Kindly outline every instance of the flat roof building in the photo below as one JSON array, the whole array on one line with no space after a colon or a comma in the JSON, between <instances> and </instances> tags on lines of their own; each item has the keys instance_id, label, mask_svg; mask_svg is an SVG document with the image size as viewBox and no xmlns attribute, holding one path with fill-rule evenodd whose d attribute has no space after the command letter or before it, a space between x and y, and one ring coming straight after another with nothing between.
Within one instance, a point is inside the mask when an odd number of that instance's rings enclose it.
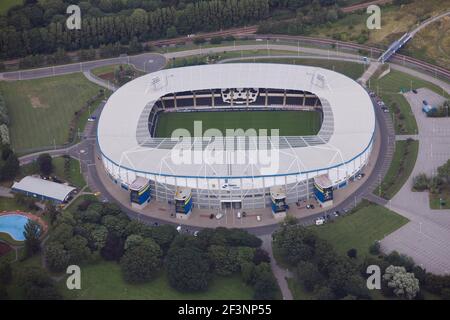
<instances>
[{"instance_id":1,"label":"flat roof building","mask_svg":"<svg viewBox=\"0 0 450 320\"><path fill-rule=\"evenodd\" d=\"M62 203L67 201L69 197L76 188L67 185L54 182L31 176L26 176L19 182L15 182L12 187L12 191L21 192L31 197L37 198L41 200L50 200L58 203Z\"/></svg>"}]
</instances>

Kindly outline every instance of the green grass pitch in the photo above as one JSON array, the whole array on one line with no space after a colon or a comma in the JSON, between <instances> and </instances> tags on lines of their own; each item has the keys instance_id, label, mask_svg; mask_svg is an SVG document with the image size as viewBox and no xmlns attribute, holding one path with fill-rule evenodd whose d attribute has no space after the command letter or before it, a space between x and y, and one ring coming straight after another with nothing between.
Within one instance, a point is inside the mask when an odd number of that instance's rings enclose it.
<instances>
[{"instance_id":1,"label":"green grass pitch","mask_svg":"<svg viewBox=\"0 0 450 320\"><path fill-rule=\"evenodd\" d=\"M188 130L193 137L194 135L194 121L202 121L202 134L208 129L213 128L219 129L224 136L227 129L254 129L258 132L259 129L268 129L267 134L270 135L270 129L279 129L280 136L295 136L316 135L320 129L321 123L319 112L313 111L235 111L207 112L202 111L200 112L173 112L160 114L156 130L156 137L171 137L172 133L175 129L183 128Z\"/></svg>"}]
</instances>

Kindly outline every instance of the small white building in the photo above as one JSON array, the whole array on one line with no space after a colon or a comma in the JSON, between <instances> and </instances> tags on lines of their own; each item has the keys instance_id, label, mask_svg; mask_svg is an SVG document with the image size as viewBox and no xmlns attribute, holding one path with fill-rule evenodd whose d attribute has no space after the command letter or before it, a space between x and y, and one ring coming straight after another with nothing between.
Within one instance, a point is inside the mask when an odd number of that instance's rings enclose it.
<instances>
[{"instance_id":1,"label":"small white building","mask_svg":"<svg viewBox=\"0 0 450 320\"><path fill-rule=\"evenodd\" d=\"M15 182L12 187L12 192L19 192L23 193L28 196L35 198L39 200L49 200L58 203L62 203L67 202L69 198L73 193L77 189L67 185L54 182L36 177L31 176L27 176L18 182Z\"/></svg>"}]
</instances>

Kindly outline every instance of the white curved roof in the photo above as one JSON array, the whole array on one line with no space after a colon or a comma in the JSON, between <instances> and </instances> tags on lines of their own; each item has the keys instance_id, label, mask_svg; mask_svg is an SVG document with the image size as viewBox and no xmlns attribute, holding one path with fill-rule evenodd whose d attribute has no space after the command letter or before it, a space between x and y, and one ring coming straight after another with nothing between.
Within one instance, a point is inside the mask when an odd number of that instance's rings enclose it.
<instances>
[{"instance_id":1,"label":"white curved roof","mask_svg":"<svg viewBox=\"0 0 450 320\"><path fill-rule=\"evenodd\" d=\"M375 127L375 117L372 103L366 91L355 81L341 74L325 69L307 66L260 63L239 63L235 64L219 64L188 67L164 70L143 76L128 83L115 92L108 100L99 119L98 130L98 142L103 156L119 166L140 172L174 176L197 177L241 177L283 175L314 171L338 166L353 160L368 148L372 140ZM136 136L136 129L142 113L147 104L168 93L215 88L262 88L305 90L315 94L322 100L327 100L332 110L334 121L333 133L328 141L320 145L280 150L278 166L271 166L248 163L249 154L245 154L246 163L230 165L229 161L221 165L197 164L177 164L171 157L172 150L139 146ZM228 159L234 156L233 151L229 151Z\"/></svg>"}]
</instances>

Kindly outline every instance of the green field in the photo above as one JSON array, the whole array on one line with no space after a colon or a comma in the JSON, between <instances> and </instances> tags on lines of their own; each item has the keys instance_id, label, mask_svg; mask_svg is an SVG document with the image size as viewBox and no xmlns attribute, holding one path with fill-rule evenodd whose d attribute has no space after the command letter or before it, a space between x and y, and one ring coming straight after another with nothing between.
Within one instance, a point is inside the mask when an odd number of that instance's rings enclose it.
<instances>
[{"instance_id":1,"label":"green field","mask_svg":"<svg viewBox=\"0 0 450 320\"><path fill-rule=\"evenodd\" d=\"M67 75L32 80L5 82L0 82L0 90L4 97L11 119L10 132L12 145L16 152L23 153L32 148L65 144L68 138L70 121L74 118L74 112L80 110L87 101L98 93L100 87L90 82L81 74L71 74Z\"/></svg>"},{"instance_id":2,"label":"green field","mask_svg":"<svg viewBox=\"0 0 450 320\"><path fill-rule=\"evenodd\" d=\"M171 137L173 131L180 128L186 128L194 137L194 121L202 121L202 133L209 128L218 128L224 135L226 129L241 129L246 130L252 128L257 130L262 129L267 129L270 136L270 129L280 129L279 135L284 136L316 135L320 128L320 113L312 111L227 111L225 112L179 112L163 113L159 115L156 131L156 136L161 137Z\"/></svg>"},{"instance_id":3,"label":"green field","mask_svg":"<svg viewBox=\"0 0 450 320\"><path fill-rule=\"evenodd\" d=\"M334 245L338 252L345 255L349 249L353 248L357 249L359 260L365 256L369 255L369 247L376 241L382 239L408 222L408 219L384 207L374 204L368 204L353 213L338 219L332 223L328 223L318 227L312 227L320 238L327 240Z\"/></svg>"},{"instance_id":4,"label":"green field","mask_svg":"<svg viewBox=\"0 0 450 320\"><path fill-rule=\"evenodd\" d=\"M53 157L54 174L60 178L66 180L72 185L79 188L85 187L86 183L82 174L80 171L80 163L77 159L70 158L69 163L69 170L66 172L64 168L64 164L65 160L63 157L58 157L54 158Z\"/></svg>"},{"instance_id":5,"label":"green field","mask_svg":"<svg viewBox=\"0 0 450 320\"><path fill-rule=\"evenodd\" d=\"M391 199L399 191L406 181L414 168L418 154L419 142L415 140L410 142L410 144L405 140L403 141L396 141L395 150L391 164L380 186L375 189L373 193L386 199Z\"/></svg>"},{"instance_id":6,"label":"green field","mask_svg":"<svg viewBox=\"0 0 450 320\"><path fill-rule=\"evenodd\" d=\"M13 6L22 4L23 2L23 0L1 0L0 3L0 15L5 15L9 9Z\"/></svg>"},{"instance_id":7,"label":"green field","mask_svg":"<svg viewBox=\"0 0 450 320\"><path fill-rule=\"evenodd\" d=\"M392 114L394 114L393 106L394 102L398 107L400 111L399 115L395 115L394 124L396 134L418 134L418 129L416 120L409 104L406 99L402 94L401 91L405 92L414 89L423 88L427 88L449 99L449 95L441 88L433 84L401 72L392 69L389 74L380 79L375 79L372 77L369 82L369 88L379 95L389 108Z\"/></svg>"},{"instance_id":8,"label":"green field","mask_svg":"<svg viewBox=\"0 0 450 320\"><path fill-rule=\"evenodd\" d=\"M143 299L154 300L159 299L180 300L187 299L240 300L247 300L252 299L253 293L253 289L245 284L239 276L222 277L214 276L210 283L207 291L200 293L181 293L170 287L167 277L164 273L149 283L138 285L128 284L123 280L119 264L112 262L103 262L96 264L82 267L82 271L81 290L67 290L65 286L65 280L60 281L59 285L60 291L66 299L124 299L139 300Z\"/></svg>"}]
</instances>

